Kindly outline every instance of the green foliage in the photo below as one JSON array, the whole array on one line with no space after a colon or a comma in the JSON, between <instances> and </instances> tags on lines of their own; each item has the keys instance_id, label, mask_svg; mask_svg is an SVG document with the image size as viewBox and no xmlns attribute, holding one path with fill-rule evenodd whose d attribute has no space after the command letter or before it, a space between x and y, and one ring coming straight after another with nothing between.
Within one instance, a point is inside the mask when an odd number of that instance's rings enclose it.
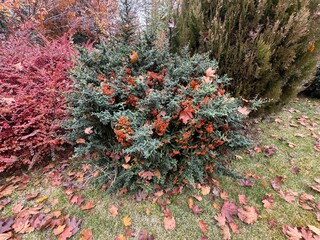
<instances>
[{"instance_id":1,"label":"green foliage","mask_svg":"<svg viewBox=\"0 0 320 240\"><path fill-rule=\"evenodd\" d=\"M229 1L225 0L210 1L204 0L185 0L182 5L180 13L177 17L177 27L175 43L177 50L188 44L193 52L210 52L210 56L218 60L221 74L226 74L231 77L232 81L229 88L235 96L251 97L256 96L271 99L264 110L274 110L281 106L300 91L302 86L309 82L314 74L319 56L319 43L320 27L318 0L297 0L293 1L283 0L244 1L240 0Z\"/></svg>"},{"instance_id":2,"label":"green foliage","mask_svg":"<svg viewBox=\"0 0 320 240\"><path fill-rule=\"evenodd\" d=\"M96 46L91 52L85 49L80 49L79 65L73 72L74 85L75 91L70 97L73 119L68 125L68 129L72 130L68 137L77 144L75 151L77 155L87 155L101 160L104 164L112 184L112 190L127 187L131 191L135 191L141 188L148 190L153 190L158 187L201 181L214 170L217 159L222 155L233 149L247 145L248 141L241 135L241 123L246 116L250 109L255 109L258 101L246 102L247 107L241 107L242 101L228 96L223 88L229 79L225 76L221 77L215 75L213 69L217 69L217 62L210 60L207 55L179 56L170 53L168 45L157 47L154 37L147 35L134 44L129 46L125 41L117 41L106 44L102 43ZM134 50L139 56L136 62L130 58Z\"/></svg>"}]
</instances>

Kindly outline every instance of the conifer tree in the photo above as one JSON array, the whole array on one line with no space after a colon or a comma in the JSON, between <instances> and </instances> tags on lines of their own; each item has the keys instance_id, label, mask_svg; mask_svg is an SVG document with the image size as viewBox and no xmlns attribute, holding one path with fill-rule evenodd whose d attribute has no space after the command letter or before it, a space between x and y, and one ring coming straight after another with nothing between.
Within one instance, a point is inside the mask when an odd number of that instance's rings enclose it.
<instances>
[{"instance_id":1,"label":"conifer tree","mask_svg":"<svg viewBox=\"0 0 320 240\"><path fill-rule=\"evenodd\" d=\"M192 52L210 52L210 56L219 62L220 74L227 74L233 79L228 90L233 91L233 96L253 97L257 96L271 100L266 106L265 110L277 109L298 93L313 77L320 54L319 46L320 34L319 3L315 0L264 0L260 1L226 0L209 1L205 0L185 0L182 5L180 13L177 17L177 30L176 47L180 49L188 44Z\"/></svg>"}]
</instances>

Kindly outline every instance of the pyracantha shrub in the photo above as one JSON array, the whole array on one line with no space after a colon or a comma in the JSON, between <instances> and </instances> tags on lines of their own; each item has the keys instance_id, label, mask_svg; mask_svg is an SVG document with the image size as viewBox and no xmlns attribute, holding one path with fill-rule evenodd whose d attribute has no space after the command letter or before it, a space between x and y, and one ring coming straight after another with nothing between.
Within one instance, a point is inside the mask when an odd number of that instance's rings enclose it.
<instances>
[{"instance_id":1,"label":"pyracantha shrub","mask_svg":"<svg viewBox=\"0 0 320 240\"><path fill-rule=\"evenodd\" d=\"M57 136L63 133L59 125L61 120L67 115L65 98L62 92L66 92L71 89L71 82L68 75L68 71L73 65L72 57L74 52L67 38L63 37L54 41L48 41L40 35L35 34L31 27L26 25L26 29L22 29L9 36L7 39L0 42L0 143L0 172L10 168L25 165L31 167L45 155L56 149L63 142Z\"/></svg>"},{"instance_id":2,"label":"pyracantha shrub","mask_svg":"<svg viewBox=\"0 0 320 240\"><path fill-rule=\"evenodd\" d=\"M156 39L149 35L143 37L136 43L129 45L120 41L97 45L92 51L80 49L80 63L73 72L74 86L75 90L70 98L73 120L67 124L67 128L71 130L69 137L77 144L76 155L86 155L103 162L111 184L110 191L115 189L126 188L133 193L141 188L148 191L172 185L192 183L203 180L207 175L212 173L219 157L238 147L245 146L248 142L241 133L241 123L251 110L256 108L258 101L249 101L232 98L225 92L224 85L229 81L226 76L220 77L215 74L217 63L209 59L207 55L181 56L170 54L167 44L159 48L156 44Z\"/></svg>"}]
</instances>

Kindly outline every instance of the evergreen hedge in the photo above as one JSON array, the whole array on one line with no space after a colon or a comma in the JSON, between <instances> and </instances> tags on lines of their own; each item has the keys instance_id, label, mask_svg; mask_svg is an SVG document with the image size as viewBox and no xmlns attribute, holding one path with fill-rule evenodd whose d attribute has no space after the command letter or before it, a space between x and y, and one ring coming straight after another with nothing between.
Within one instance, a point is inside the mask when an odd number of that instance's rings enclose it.
<instances>
[{"instance_id":1,"label":"evergreen hedge","mask_svg":"<svg viewBox=\"0 0 320 240\"><path fill-rule=\"evenodd\" d=\"M250 0L246 1L240 0L218 0L214 1L200 0L185 0L177 17L175 46L178 51L188 44L192 52L210 52L210 57L215 59L219 62L220 74L226 74L233 79L228 89L236 96L250 97L257 96L272 100L265 106L264 110L268 111L277 109L302 90L304 85L308 85L314 76L319 55L320 31L319 4L317 0L268 0L258 1Z\"/></svg>"},{"instance_id":2,"label":"evergreen hedge","mask_svg":"<svg viewBox=\"0 0 320 240\"><path fill-rule=\"evenodd\" d=\"M99 159L105 168L105 172L112 186L110 190L125 188L134 192L140 189L153 190L168 186L191 183L202 181L214 171L219 162L219 157L238 147L248 146L249 141L242 135L242 122L253 108L254 110L259 102L236 99L229 96L224 89L229 79L225 76L220 77L215 74L217 62L209 59L207 55L200 55L196 54L191 57L186 54L182 56L170 53L168 43L159 42L151 35L147 35L129 45L126 41L119 40L98 44L92 51L82 48L80 51L78 67L72 72L75 90L69 99L71 106L73 119L67 124L67 128L71 131L68 138L76 144L76 155L85 155L90 158Z\"/></svg>"}]
</instances>

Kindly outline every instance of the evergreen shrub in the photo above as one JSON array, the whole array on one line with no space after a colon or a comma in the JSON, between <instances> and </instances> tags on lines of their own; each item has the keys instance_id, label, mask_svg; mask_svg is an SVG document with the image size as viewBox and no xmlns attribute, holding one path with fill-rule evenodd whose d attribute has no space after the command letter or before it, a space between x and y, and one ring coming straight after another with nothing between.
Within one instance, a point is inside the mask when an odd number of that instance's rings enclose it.
<instances>
[{"instance_id":1,"label":"evergreen shrub","mask_svg":"<svg viewBox=\"0 0 320 240\"><path fill-rule=\"evenodd\" d=\"M98 44L93 50L80 49L79 64L72 73L75 90L69 99L72 107L72 120L65 125L71 130L68 136L77 145L75 149L76 155L85 155L93 159L98 159L105 165L105 172L111 183L109 191L124 188L132 192L142 189L150 191L168 186L191 183L203 180L214 171L219 157L238 147L246 146L249 142L243 135L241 131L242 122L252 109L256 109L258 101L249 101L229 97L224 88L229 79L225 76L220 77L215 74L217 67L217 62L209 59L207 55L180 56L170 53L168 44L160 43L151 35L147 34L138 41L131 44L119 40Z\"/></svg>"},{"instance_id":2,"label":"evergreen shrub","mask_svg":"<svg viewBox=\"0 0 320 240\"><path fill-rule=\"evenodd\" d=\"M308 85L312 80L316 70L316 65L320 55L319 45L320 25L320 6L318 0L264 0L260 1L226 0L209 1L205 0L184 0L176 21L176 47L178 51L188 44L192 52L210 52L210 56L219 62L219 74L226 74L233 79L228 89L235 96L241 96L246 98L257 97L270 99L261 110L270 111L276 110L302 90L304 85Z\"/></svg>"}]
</instances>

